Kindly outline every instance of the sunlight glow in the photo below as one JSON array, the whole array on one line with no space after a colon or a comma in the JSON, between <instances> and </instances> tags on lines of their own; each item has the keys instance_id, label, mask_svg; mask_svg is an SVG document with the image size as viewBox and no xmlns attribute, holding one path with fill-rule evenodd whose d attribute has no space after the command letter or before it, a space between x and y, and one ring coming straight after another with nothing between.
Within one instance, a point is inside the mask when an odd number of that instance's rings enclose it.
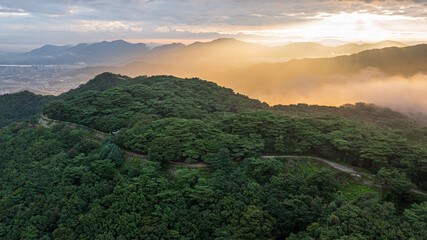
<instances>
[{"instance_id":1,"label":"sunlight glow","mask_svg":"<svg viewBox=\"0 0 427 240\"><path fill-rule=\"evenodd\" d=\"M379 41L387 39L409 39L413 40L424 39L427 37L427 24L425 18L403 16L390 13L383 15L374 14L363 11L348 13L343 12L336 14L321 13L315 16L306 18L314 21L288 27L250 31L244 31L241 33L252 34L265 37L286 38L291 36L301 38L301 40L309 41L325 39L340 39L346 41ZM406 29L403 31L399 30Z\"/></svg>"}]
</instances>

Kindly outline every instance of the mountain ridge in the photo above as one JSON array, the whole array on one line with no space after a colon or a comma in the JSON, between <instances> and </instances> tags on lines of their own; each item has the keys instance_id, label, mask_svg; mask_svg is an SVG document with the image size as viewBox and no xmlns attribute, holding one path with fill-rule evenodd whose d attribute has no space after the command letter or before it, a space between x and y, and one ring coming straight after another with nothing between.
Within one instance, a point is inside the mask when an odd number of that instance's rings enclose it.
<instances>
[{"instance_id":1,"label":"mountain ridge","mask_svg":"<svg viewBox=\"0 0 427 240\"><path fill-rule=\"evenodd\" d=\"M110 42L106 41L91 43L82 43L75 45L67 45L61 46L49 45L45 45L41 47L25 53L16 55L11 59L0 59L0 61L15 64L29 65L33 64L40 65L58 65L65 64L63 65L84 64L92 65L107 64L119 64L127 61L127 60L145 53L150 50L149 49L146 44L140 43L133 44L122 40L115 40Z\"/></svg>"},{"instance_id":2,"label":"mountain ridge","mask_svg":"<svg viewBox=\"0 0 427 240\"><path fill-rule=\"evenodd\" d=\"M393 41L385 41L374 44L348 44L335 47L331 47L316 43L311 42L293 43L276 47L266 46L260 44L242 41L234 38L220 38L207 42L197 42L187 45L180 43L165 44L151 49L144 43L130 43L122 39L118 40L89 43L80 43L76 45L64 45L60 46L47 44L43 46L21 54L9 54L7 58L0 59L0 63L7 64L44 64L48 65L53 64L83 64L91 65L110 64L110 65L125 64L134 61L147 61L154 57L151 61L165 63L177 62L194 58L191 55L201 51L205 55L198 58L209 58L220 53L224 55L223 59L232 58L243 58L242 61L249 61L245 58L266 58L272 61L279 61L284 59L288 59L310 57L324 57L355 53L363 50L393 46L403 47L405 44Z\"/></svg>"}]
</instances>

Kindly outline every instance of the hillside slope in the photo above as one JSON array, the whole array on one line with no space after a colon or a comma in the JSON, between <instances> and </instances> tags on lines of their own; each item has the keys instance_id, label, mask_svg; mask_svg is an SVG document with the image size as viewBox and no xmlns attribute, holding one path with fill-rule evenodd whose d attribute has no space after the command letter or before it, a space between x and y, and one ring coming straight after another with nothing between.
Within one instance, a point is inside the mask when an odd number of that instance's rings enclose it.
<instances>
[{"instance_id":1,"label":"hillside slope","mask_svg":"<svg viewBox=\"0 0 427 240\"><path fill-rule=\"evenodd\" d=\"M25 91L11 94L0 95L0 128L1 128L13 122L17 121L21 121L27 119L31 116L40 113L43 106L50 101L54 99L54 96L47 96L37 95L31 92Z\"/></svg>"},{"instance_id":2,"label":"hillside slope","mask_svg":"<svg viewBox=\"0 0 427 240\"><path fill-rule=\"evenodd\" d=\"M227 71L216 76L219 79L227 79L232 85L239 84L234 81L240 79L255 85L260 84L260 86L280 81L284 81L297 78L303 76L318 76L341 75L348 75L357 73L368 68L374 68L387 75L397 75L410 76L419 73L427 72L427 43L419 45L401 48L390 48L370 50L348 56L341 56L333 58L319 58L294 60L283 63L266 63L253 65L249 67Z\"/></svg>"},{"instance_id":3,"label":"hillside slope","mask_svg":"<svg viewBox=\"0 0 427 240\"><path fill-rule=\"evenodd\" d=\"M62 100L51 102L44 108L44 112L54 119L63 120L79 123L106 131L116 130L124 126L124 122L139 113L147 113L164 117L175 117L203 119L210 115L225 112L234 113L253 110L267 110L270 106L261 102L233 92L233 90L221 87L213 83L197 79L185 79L168 76L162 76L127 78L122 77L121 81L114 83L107 81L106 86L120 84L121 87L115 87L104 92L92 91L84 91L79 94L83 89L92 89L87 86L101 86L96 83L104 81L103 76L100 75L79 88L64 94L65 98ZM107 122L112 121L116 122L114 129L102 127ZM104 76L113 76L113 80L116 75L105 74Z\"/></svg>"}]
</instances>

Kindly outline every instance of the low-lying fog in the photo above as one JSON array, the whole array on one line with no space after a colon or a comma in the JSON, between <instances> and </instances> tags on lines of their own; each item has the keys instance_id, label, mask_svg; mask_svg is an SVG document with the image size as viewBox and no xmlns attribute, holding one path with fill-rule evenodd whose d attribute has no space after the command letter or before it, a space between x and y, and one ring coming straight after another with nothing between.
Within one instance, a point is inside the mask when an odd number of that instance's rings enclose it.
<instances>
[{"instance_id":1,"label":"low-lying fog","mask_svg":"<svg viewBox=\"0 0 427 240\"><path fill-rule=\"evenodd\" d=\"M427 74L418 74L411 77L395 76L387 76L373 69L369 69L354 75L314 76L307 75L285 80L286 81L264 84L257 86L248 84L244 86L238 86L233 83L231 87L237 91L247 95L267 102L272 105L279 104L288 104L305 103L310 104L339 106L348 103L365 102L387 107L403 112L409 112L413 113L422 112L427 114Z\"/></svg>"}]
</instances>

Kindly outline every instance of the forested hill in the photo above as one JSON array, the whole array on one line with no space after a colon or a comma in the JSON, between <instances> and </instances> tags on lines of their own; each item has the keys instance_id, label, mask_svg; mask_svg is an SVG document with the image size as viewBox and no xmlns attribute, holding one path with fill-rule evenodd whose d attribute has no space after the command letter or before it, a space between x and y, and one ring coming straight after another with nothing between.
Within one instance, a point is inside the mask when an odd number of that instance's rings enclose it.
<instances>
[{"instance_id":1,"label":"forested hill","mask_svg":"<svg viewBox=\"0 0 427 240\"><path fill-rule=\"evenodd\" d=\"M358 120L344 116L300 117L302 109L295 114L286 113L289 109L270 106L209 82L198 79L183 79L170 76L141 77L133 78L105 73L76 89L54 99L44 106L42 121L16 122L0 129L0 239L292 239L423 239L427 234L426 203L423 195L413 193L412 189L427 189L427 152L424 128L396 113L382 112L392 119L415 124L409 128L402 124L397 130L387 124L368 120L380 112L376 109L353 108L355 112L364 113ZM360 168L377 175L373 178L358 177L339 172L305 157L318 156ZM267 157L272 155L299 155L302 159ZM177 167L176 163L186 166L203 162L203 168ZM60 120L48 124L45 117ZM93 128L107 133L95 132Z\"/></svg>"},{"instance_id":2,"label":"forested hill","mask_svg":"<svg viewBox=\"0 0 427 240\"><path fill-rule=\"evenodd\" d=\"M372 123L382 127L384 126L398 128L417 125L421 124L425 126L426 118L424 117L413 118L386 108L377 107L371 104L365 104L361 103L354 105L349 105L338 107L301 104L295 105L279 105L270 107L266 104L235 93L230 89L220 87L213 83L204 81L197 79L183 79L170 76L157 76L147 77L143 76L132 78L122 75L107 73L101 73L93 79L75 89L73 89L56 97L36 95L27 91L13 94L8 94L0 96L0 127L4 126L12 122L27 119L33 115L41 113L41 108L47 103L53 100L75 99L77 102L77 95L93 91L97 92L102 95L101 92L117 87L133 88L136 84L142 84L147 87L154 88L150 90L165 93L164 96L151 94L144 97L149 98L154 97L163 102L172 101L182 108L186 108L199 113L226 112L248 111L261 109L271 111L277 114L309 118L331 116L350 119L354 119ZM141 101L145 104L153 104L152 100L147 102L139 96L133 94L129 100ZM198 118L203 118L203 114L197 117ZM122 110L116 117L123 113ZM193 104L199 104L197 107ZM134 108L133 112L137 112Z\"/></svg>"},{"instance_id":3,"label":"forested hill","mask_svg":"<svg viewBox=\"0 0 427 240\"><path fill-rule=\"evenodd\" d=\"M127 122L139 113L156 115L160 117L180 117L190 119L197 119L210 118L212 114L224 112L236 113L254 110L268 110L269 106L261 102L233 92L233 90L221 87L214 83L196 79L184 79L171 76L159 76L130 78L119 76L120 81L117 81L117 75L103 74L90 81L86 84L61 96L59 100L54 101L45 106L44 112L54 119L63 120L79 123L104 131L112 131L127 126ZM110 88L104 92L99 92L115 85L119 87Z\"/></svg>"},{"instance_id":4,"label":"forested hill","mask_svg":"<svg viewBox=\"0 0 427 240\"><path fill-rule=\"evenodd\" d=\"M146 87L147 95L143 96L139 95L132 96L133 100L142 100L152 98L151 102L146 104L162 105L154 100L156 99L165 103L169 102L171 108L177 108L176 111L183 111L185 108L197 111L191 114L208 113L226 111L244 111L252 109L268 109L268 105L239 94L235 94L233 90L219 86L214 83L200 80L201 79L183 79L170 76L157 76L147 77L143 76L134 78L110 73L103 73L98 75L93 79L75 89L73 89L58 96L46 96L38 95L25 91L19 93L0 95L0 128L12 122L27 119L36 114L40 113L43 106L50 101L68 98L70 99L82 93L89 94L89 91L100 93L114 87L127 86L133 86L137 84L142 84ZM122 114L125 108L118 111ZM136 108L131 111L136 111ZM186 106L190 104L193 106Z\"/></svg>"},{"instance_id":5,"label":"forested hill","mask_svg":"<svg viewBox=\"0 0 427 240\"><path fill-rule=\"evenodd\" d=\"M43 106L50 101L54 99L54 96L47 96L37 95L31 92L27 91L17 92L19 93L0 95L0 128L4 127L12 122L27 119L32 116L36 114L40 113Z\"/></svg>"},{"instance_id":6,"label":"forested hill","mask_svg":"<svg viewBox=\"0 0 427 240\"><path fill-rule=\"evenodd\" d=\"M88 91L99 91L101 92L109 89L113 87L131 85L135 84L139 81L139 77L134 79L122 75L105 72L98 75L94 77L94 78L74 89L72 89L58 96L58 98L62 98L79 94Z\"/></svg>"},{"instance_id":7,"label":"forested hill","mask_svg":"<svg viewBox=\"0 0 427 240\"><path fill-rule=\"evenodd\" d=\"M407 115L400 112L394 111L388 108L366 103L361 102L353 104L347 104L337 107L332 106L312 105L305 104L277 105L271 107L272 111L278 114L285 115L308 118L337 117L358 120L373 123L381 127L401 128L404 125L416 125L427 126L427 116L421 113L418 115Z\"/></svg>"}]
</instances>

